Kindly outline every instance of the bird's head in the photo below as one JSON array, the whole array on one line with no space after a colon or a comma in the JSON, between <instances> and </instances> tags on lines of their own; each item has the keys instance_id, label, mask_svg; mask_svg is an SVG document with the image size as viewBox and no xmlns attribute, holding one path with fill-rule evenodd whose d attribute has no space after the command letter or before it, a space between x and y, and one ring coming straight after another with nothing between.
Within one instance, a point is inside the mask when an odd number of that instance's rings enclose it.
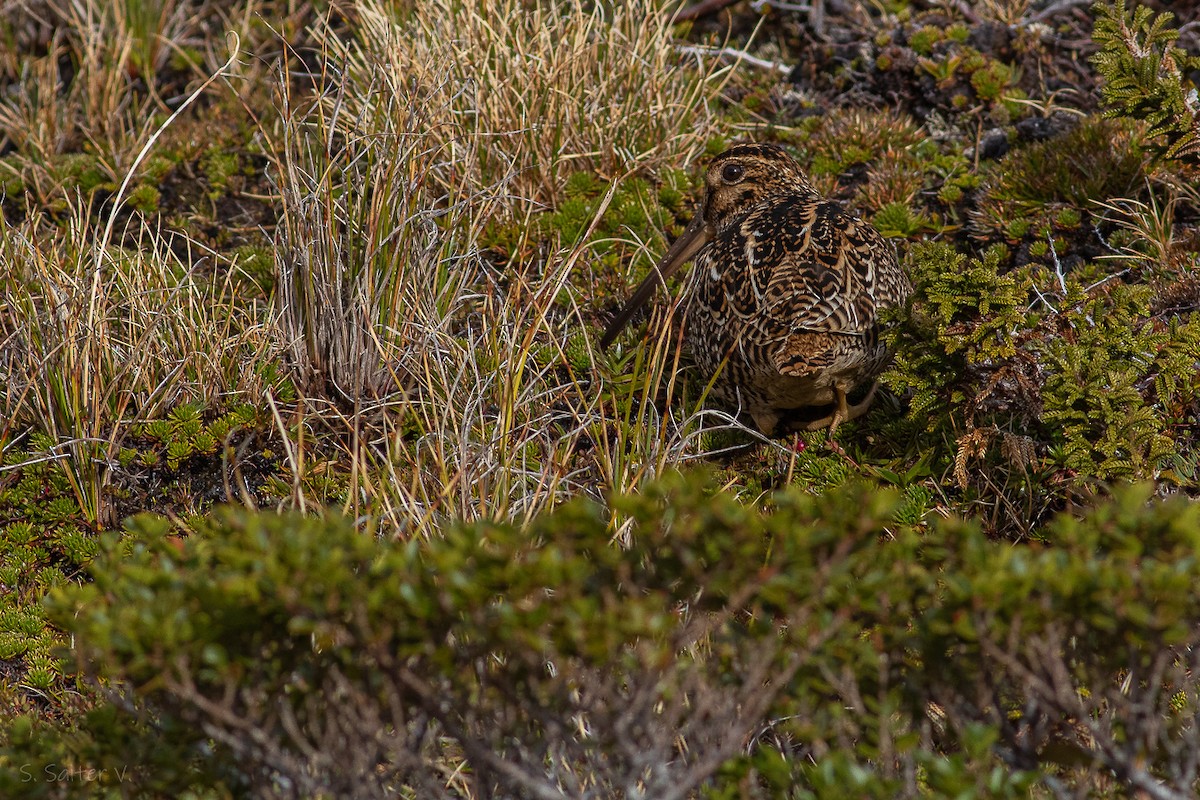
<instances>
[{"instance_id":1,"label":"bird's head","mask_svg":"<svg viewBox=\"0 0 1200 800\"><path fill-rule=\"evenodd\" d=\"M700 214L706 231L706 238L711 238L718 231L735 222L767 198L782 194L816 194L814 189L795 160L778 146L765 144L738 144L717 156L709 163L705 175L705 196Z\"/></svg>"},{"instance_id":2,"label":"bird's head","mask_svg":"<svg viewBox=\"0 0 1200 800\"><path fill-rule=\"evenodd\" d=\"M705 195L700 209L685 231L675 242L645 280L639 285L625 305L607 328L601 340L601 347L608 347L640 307L648 300L655 288L697 254L702 247L722 230L739 222L743 216L767 198L781 194L817 194L796 161L777 145L747 143L733 146L711 160L705 174Z\"/></svg>"}]
</instances>

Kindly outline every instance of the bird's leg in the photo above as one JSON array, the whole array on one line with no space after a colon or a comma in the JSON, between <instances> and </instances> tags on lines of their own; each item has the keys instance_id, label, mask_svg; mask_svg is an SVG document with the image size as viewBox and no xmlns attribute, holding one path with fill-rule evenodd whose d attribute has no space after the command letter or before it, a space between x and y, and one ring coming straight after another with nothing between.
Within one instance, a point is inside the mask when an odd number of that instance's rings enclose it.
<instances>
[{"instance_id":1,"label":"bird's leg","mask_svg":"<svg viewBox=\"0 0 1200 800\"><path fill-rule=\"evenodd\" d=\"M817 420L808 422L801 426L800 430L814 431L828 428L828 435L827 446L837 454L845 456L845 450L833 439L833 434L840 422L847 418L849 411L844 390L839 387L834 387L835 409L832 414Z\"/></svg>"},{"instance_id":2,"label":"bird's leg","mask_svg":"<svg viewBox=\"0 0 1200 800\"><path fill-rule=\"evenodd\" d=\"M834 452L844 457L846 456L845 450L835 441L834 436L836 429L841 422L848 418L849 411L845 389L839 386L835 386L834 391L836 403L836 408L829 423L827 446Z\"/></svg>"},{"instance_id":3,"label":"bird's leg","mask_svg":"<svg viewBox=\"0 0 1200 800\"><path fill-rule=\"evenodd\" d=\"M845 456L844 450L836 442L833 437L837 428L842 422L855 419L866 413L872 402L879 385L877 380L862 400L852 406L848 404L846 392L839 386L834 387L835 408L833 413L820 419L809 422L802 426L803 430L813 431L828 428L828 443L831 449Z\"/></svg>"},{"instance_id":4,"label":"bird's leg","mask_svg":"<svg viewBox=\"0 0 1200 800\"><path fill-rule=\"evenodd\" d=\"M836 404L836 408L829 424L829 439L832 444L834 434L839 424L848 418L849 411L846 392L841 386L834 386L834 392Z\"/></svg>"},{"instance_id":5,"label":"bird's leg","mask_svg":"<svg viewBox=\"0 0 1200 800\"><path fill-rule=\"evenodd\" d=\"M835 404L835 408L832 414L806 423L802 426L802 430L815 431L828 428L830 441L832 442L833 433L841 422L847 419L851 410L848 406L845 391L836 385L833 389ZM853 408L857 409L858 405Z\"/></svg>"},{"instance_id":6,"label":"bird's leg","mask_svg":"<svg viewBox=\"0 0 1200 800\"><path fill-rule=\"evenodd\" d=\"M876 380L864 398L859 402L854 405L847 408L845 420L853 420L863 415L868 410L879 387L879 381Z\"/></svg>"}]
</instances>

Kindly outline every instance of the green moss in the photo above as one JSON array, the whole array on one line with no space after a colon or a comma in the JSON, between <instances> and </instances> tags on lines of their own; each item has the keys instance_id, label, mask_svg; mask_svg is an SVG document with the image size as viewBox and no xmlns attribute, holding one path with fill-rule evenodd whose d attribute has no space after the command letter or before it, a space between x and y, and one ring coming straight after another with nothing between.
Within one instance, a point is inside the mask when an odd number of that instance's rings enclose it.
<instances>
[{"instance_id":1,"label":"green moss","mask_svg":"<svg viewBox=\"0 0 1200 800\"><path fill-rule=\"evenodd\" d=\"M145 161L141 171L143 182L152 185L160 184L175 167L178 160L159 154L155 154L148 157Z\"/></svg>"},{"instance_id":2,"label":"green moss","mask_svg":"<svg viewBox=\"0 0 1200 800\"><path fill-rule=\"evenodd\" d=\"M18 159L13 155L0 157L0 196L11 197L17 196L25 190L25 180Z\"/></svg>"},{"instance_id":3,"label":"green moss","mask_svg":"<svg viewBox=\"0 0 1200 800\"><path fill-rule=\"evenodd\" d=\"M728 149L730 143L728 137L724 135L718 134L705 142L705 155L710 158L718 155Z\"/></svg>"},{"instance_id":4,"label":"green moss","mask_svg":"<svg viewBox=\"0 0 1200 800\"><path fill-rule=\"evenodd\" d=\"M1055 212L1054 219L1055 224L1060 228L1071 229L1078 228L1082 222L1082 214L1080 210L1072 207L1065 207Z\"/></svg>"},{"instance_id":5,"label":"green moss","mask_svg":"<svg viewBox=\"0 0 1200 800\"><path fill-rule=\"evenodd\" d=\"M210 187L209 194L210 198L215 200L227 193L230 178L241 173L243 166L242 160L238 153L214 147L207 150L200 158L199 165Z\"/></svg>"},{"instance_id":6,"label":"green moss","mask_svg":"<svg viewBox=\"0 0 1200 800\"><path fill-rule=\"evenodd\" d=\"M117 186L96 156L84 153L65 154L47 166L51 174L66 186L76 186L86 194L102 188L114 192Z\"/></svg>"},{"instance_id":7,"label":"green moss","mask_svg":"<svg viewBox=\"0 0 1200 800\"><path fill-rule=\"evenodd\" d=\"M195 451L201 454L211 454L216 451L218 444L218 440L209 429L196 432L192 439L192 444Z\"/></svg>"},{"instance_id":8,"label":"green moss","mask_svg":"<svg viewBox=\"0 0 1200 800\"><path fill-rule=\"evenodd\" d=\"M62 635L46 621L41 601L48 591L67 582L67 574L75 575L93 559L97 548L96 535L82 526L82 516L63 465L49 457L52 439L36 433L25 448L12 448L6 455L5 485L0 490L0 582L8 589L0 594L0 657L10 661L8 668L20 672L20 680L0 684L0 701L10 707L21 707L35 697L55 705L63 701L66 689L56 652L63 643Z\"/></svg>"},{"instance_id":9,"label":"green moss","mask_svg":"<svg viewBox=\"0 0 1200 800\"><path fill-rule=\"evenodd\" d=\"M817 493L823 493L844 484L851 475L850 463L839 454L829 452L824 445L826 434L821 432L804 434L805 449L797 456L794 471L794 480L796 485Z\"/></svg>"},{"instance_id":10,"label":"green moss","mask_svg":"<svg viewBox=\"0 0 1200 800\"><path fill-rule=\"evenodd\" d=\"M198 430L204 406L198 402L191 402L179 405L170 410L167 417L177 430L186 436L192 435Z\"/></svg>"},{"instance_id":11,"label":"green moss","mask_svg":"<svg viewBox=\"0 0 1200 800\"><path fill-rule=\"evenodd\" d=\"M1029 235L1046 236L1056 228L1073 228L1082 222L1083 211L1111 199L1131 196L1144 181L1145 156L1140 149L1137 132L1125 124L1089 117L1068 134L1015 149L1005 158L986 167L981 182L981 192L973 220L977 230L1002 235L1011 241L1019 241Z\"/></svg>"},{"instance_id":12,"label":"green moss","mask_svg":"<svg viewBox=\"0 0 1200 800\"><path fill-rule=\"evenodd\" d=\"M938 192L938 197L941 202L947 205L954 205L962 201L964 194L962 188L952 183L945 183Z\"/></svg>"},{"instance_id":13,"label":"green moss","mask_svg":"<svg viewBox=\"0 0 1200 800\"><path fill-rule=\"evenodd\" d=\"M992 117L998 123L1006 124L1027 114L1030 109L1028 102L1028 96L1024 90L1018 87L1013 87L1004 92L999 105L994 107Z\"/></svg>"},{"instance_id":14,"label":"green moss","mask_svg":"<svg viewBox=\"0 0 1200 800\"><path fill-rule=\"evenodd\" d=\"M229 259L234 266L235 272L244 286L251 287L256 292L268 296L274 288L276 276L275 258L274 249L260 245L243 245L234 249Z\"/></svg>"},{"instance_id":15,"label":"green moss","mask_svg":"<svg viewBox=\"0 0 1200 800\"><path fill-rule=\"evenodd\" d=\"M889 112L872 112L857 110L841 110L802 121L810 135L802 145L810 163L809 169L812 175L840 175L854 165L872 162L887 153L898 163L914 164L913 159L920 159L920 149L927 138L913 120L906 115Z\"/></svg>"},{"instance_id":16,"label":"green moss","mask_svg":"<svg viewBox=\"0 0 1200 800\"><path fill-rule=\"evenodd\" d=\"M161 194L157 188L148 184L139 184L128 193L126 201L130 207L144 214L151 214L157 212L161 198Z\"/></svg>"},{"instance_id":17,"label":"green moss","mask_svg":"<svg viewBox=\"0 0 1200 800\"><path fill-rule=\"evenodd\" d=\"M961 71L966 74L969 75L988 66L989 59L973 47L963 47L960 52L962 57L961 62Z\"/></svg>"},{"instance_id":18,"label":"green moss","mask_svg":"<svg viewBox=\"0 0 1200 800\"><path fill-rule=\"evenodd\" d=\"M565 349L565 354L567 362L576 374L587 374L592 368L591 354L589 337L584 332L577 332L569 337Z\"/></svg>"},{"instance_id":19,"label":"green moss","mask_svg":"<svg viewBox=\"0 0 1200 800\"><path fill-rule=\"evenodd\" d=\"M165 442L169 440L173 433L173 428L169 420L163 419L157 419L141 425L135 426L134 431L135 435L143 436L159 442Z\"/></svg>"},{"instance_id":20,"label":"green moss","mask_svg":"<svg viewBox=\"0 0 1200 800\"><path fill-rule=\"evenodd\" d=\"M88 564L95 555L97 548L97 543L94 535L85 533L75 526L68 526L60 535L59 544L66 556L76 564Z\"/></svg>"},{"instance_id":21,"label":"green moss","mask_svg":"<svg viewBox=\"0 0 1200 800\"><path fill-rule=\"evenodd\" d=\"M169 65L172 70L183 72L189 72L195 70L206 62L206 53L202 50L184 45L170 47Z\"/></svg>"},{"instance_id":22,"label":"green moss","mask_svg":"<svg viewBox=\"0 0 1200 800\"><path fill-rule=\"evenodd\" d=\"M932 25L926 25L911 33L908 39L908 46L920 56L931 56L934 46L943 40L945 36L943 29Z\"/></svg>"},{"instance_id":23,"label":"green moss","mask_svg":"<svg viewBox=\"0 0 1200 800\"><path fill-rule=\"evenodd\" d=\"M905 203L893 202L880 209L876 214L873 221L875 225L884 236L905 238L913 236L930 226L929 220L924 216L916 212Z\"/></svg>"},{"instance_id":24,"label":"green moss","mask_svg":"<svg viewBox=\"0 0 1200 800\"><path fill-rule=\"evenodd\" d=\"M579 171L571 173L568 177L563 191L568 198L579 198L588 199L603 191L605 188L595 173L591 171Z\"/></svg>"},{"instance_id":25,"label":"green moss","mask_svg":"<svg viewBox=\"0 0 1200 800\"><path fill-rule=\"evenodd\" d=\"M168 443L166 450L166 463L169 470L177 470L183 460L191 456L195 450L189 441L175 440Z\"/></svg>"},{"instance_id":26,"label":"green moss","mask_svg":"<svg viewBox=\"0 0 1200 800\"><path fill-rule=\"evenodd\" d=\"M661 172L658 190L658 203L666 209L675 214L687 213L687 193L690 186L690 178L684 170L674 169L668 169Z\"/></svg>"},{"instance_id":27,"label":"green moss","mask_svg":"<svg viewBox=\"0 0 1200 800\"><path fill-rule=\"evenodd\" d=\"M539 218L539 226L544 236L553 237L567 245L577 243L594 223L591 252L606 270L625 271L622 265L632 259L634 271L649 269L649 264L637 263L651 258L644 249L631 246L629 240L655 239L658 231L669 230L677 214L685 205L686 180L680 172L664 171L657 186L647 179L635 176L626 179L614 190L602 218L595 219L608 188L589 173L578 173L568 179L568 197L557 209ZM582 284L590 279L580 274L576 280ZM654 249L658 250L665 245L660 239ZM564 295L561 302L569 302Z\"/></svg>"},{"instance_id":28,"label":"green moss","mask_svg":"<svg viewBox=\"0 0 1200 800\"><path fill-rule=\"evenodd\" d=\"M988 102L1000 99L1017 81L1017 75L1013 68L1000 61L989 60L984 67L976 70L971 74L971 84L980 99Z\"/></svg>"},{"instance_id":29,"label":"green moss","mask_svg":"<svg viewBox=\"0 0 1200 800\"><path fill-rule=\"evenodd\" d=\"M962 23L954 23L947 28L945 32L946 38L950 41L961 43L965 43L969 37L970 33L968 26Z\"/></svg>"},{"instance_id":30,"label":"green moss","mask_svg":"<svg viewBox=\"0 0 1200 800\"><path fill-rule=\"evenodd\" d=\"M1029 234L1032 227L1032 223L1029 219L1021 218L1014 218L1007 223L1004 230L1005 235L1011 240L1017 241L1022 239Z\"/></svg>"},{"instance_id":31,"label":"green moss","mask_svg":"<svg viewBox=\"0 0 1200 800\"><path fill-rule=\"evenodd\" d=\"M1097 200L1126 196L1143 178L1144 159L1136 132L1127 124L1087 117L1072 131L1060 137L1028 145L1014 152L994 167L987 179L989 199L1015 202L1026 207L1036 207L1053 202L1062 202L1084 207Z\"/></svg>"}]
</instances>

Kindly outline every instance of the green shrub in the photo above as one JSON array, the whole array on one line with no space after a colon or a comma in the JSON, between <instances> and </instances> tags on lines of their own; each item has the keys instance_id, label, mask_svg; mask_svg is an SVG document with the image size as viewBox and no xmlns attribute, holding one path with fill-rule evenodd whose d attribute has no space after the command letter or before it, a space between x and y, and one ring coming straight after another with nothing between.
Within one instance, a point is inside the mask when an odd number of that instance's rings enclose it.
<instances>
[{"instance_id":1,"label":"green shrub","mask_svg":"<svg viewBox=\"0 0 1200 800\"><path fill-rule=\"evenodd\" d=\"M630 539L628 548L613 547L611 523L594 504L572 503L527 529L486 524L449 529L443 539L406 543L380 542L337 520L230 513L178 547L156 521L139 521L126 539L108 538L98 558L94 584L59 593L54 618L73 629L87 668L124 703L145 710L141 722L121 717L119 738L140 754L158 747L178 759L169 769L156 757L153 777L183 790L217 780L231 791L262 791L283 781L304 795L377 796L403 785L420 797L480 795L493 785L525 797L562 785L573 795L594 784L608 797L640 781L654 797L676 797L740 750L801 664L832 639L858 633L829 601L848 592L853 553L874 547L895 498L861 494L852 502L821 501L799 494L779 499L779 514L764 516L695 482L673 481L615 503ZM119 755L104 748L105 730L78 755L109 766ZM464 767L462 792L445 790L441 770Z\"/></svg>"},{"instance_id":2,"label":"green shrub","mask_svg":"<svg viewBox=\"0 0 1200 800\"><path fill-rule=\"evenodd\" d=\"M894 390L910 394L908 424L923 432L908 450L911 459L924 458L954 477L954 507L988 519L990 532L1016 538L1045 535L1039 530L1051 510L1096 490L1107 492L1115 481L1156 479L1170 466L1172 483L1193 487L1197 457L1189 428L1194 424L1200 360L1200 326L1187 319L1165 320L1152 312L1152 288L1111 279L1101 264L1083 264L1068 273L1050 248L1042 255L1055 269L1034 266L1003 272L1007 249L993 246L981 259L968 258L944 242L914 245L905 263L915 287L908 309L889 334L896 359L884 378Z\"/></svg>"},{"instance_id":3,"label":"green shrub","mask_svg":"<svg viewBox=\"0 0 1200 800\"><path fill-rule=\"evenodd\" d=\"M1200 633L1200 599L1191 589L1200 573L1200 508L1184 500L1163 503L1152 500L1148 486L1119 492L1117 498L1080 518L1064 514L1049 527L1056 548L998 547L952 523L922 542L916 555L921 567L907 569L904 588L895 593L896 612L912 614L910 627L881 617L880 636L896 638L883 646L894 653L906 652L911 669L928 669L936 678L902 682L910 709L937 707L946 716L935 738L944 746L975 725L1000 732L993 749L1007 765L1037 765L1056 776L1110 773L1120 785L1186 796L1197 790L1191 768L1200 739L1197 723L1197 640Z\"/></svg>"},{"instance_id":4,"label":"green shrub","mask_svg":"<svg viewBox=\"0 0 1200 800\"><path fill-rule=\"evenodd\" d=\"M1093 36L1100 49L1091 60L1105 81L1100 91L1109 115L1145 121L1151 127L1147 135L1149 149L1162 157L1181 160L1194 165L1200 163L1200 119L1197 115L1195 93L1184 76L1200 67L1200 57L1189 54L1176 44L1180 31L1169 27L1174 15L1168 12L1156 14L1148 7L1136 4L1129 12L1124 0L1111 3L1096 2L1093 7L1096 17Z\"/></svg>"},{"instance_id":5,"label":"green shrub","mask_svg":"<svg viewBox=\"0 0 1200 800\"><path fill-rule=\"evenodd\" d=\"M1048 373L1043 393L1043 418L1055 441L1054 459L1062 466L1078 474L1105 481L1117 478L1152 478L1166 456L1175 450L1163 409L1140 391L1160 368L1155 355L1169 345L1168 333L1149 321L1149 287L1115 284L1110 290L1088 298L1062 314L1065 334L1050 339L1043 344ZM1183 336L1177 335L1176 342L1183 344Z\"/></svg>"},{"instance_id":6,"label":"green shrub","mask_svg":"<svg viewBox=\"0 0 1200 800\"><path fill-rule=\"evenodd\" d=\"M897 361L887 376L893 389L911 391L910 416L928 420L930 426L942 424L949 415L959 415L958 426L964 424L961 415L980 387L981 372L1011 358L1017 350L1013 333L1025 323L1023 304L1027 291L1014 276L998 273L1003 251L993 248L980 260L967 258L945 243L916 244L911 250L905 266L915 285L908 316L892 334Z\"/></svg>"},{"instance_id":7,"label":"green shrub","mask_svg":"<svg viewBox=\"0 0 1200 800\"><path fill-rule=\"evenodd\" d=\"M102 544L91 585L56 589L50 616L72 632L81 666L106 699L68 729L18 719L5 734L0 771L0 793L30 797L63 796L65 785L39 777L56 766L92 776L73 785L74 794L408 797L536 796L710 798L1027 796L1032 787L1086 786L1102 777L1116 788L1191 793L1189 761L1200 748L1196 717L1200 606L1200 508L1185 501L1157 502L1143 489L1128 490L1083 518L1063 517L1051 525L1058 548L995 543L971 524L948 518L915 530L894 521L905 503L894 492L847 484L818 498L792 489L750 506L698 479L675 476L648 486L641 496L613 498L613 511L574 501L522 528L509 525L452 526L442 538L404 542L376 539L342 520L227 512L187 540L172 539L167 524L146 517Z\"/></svg>"}]
</instances>

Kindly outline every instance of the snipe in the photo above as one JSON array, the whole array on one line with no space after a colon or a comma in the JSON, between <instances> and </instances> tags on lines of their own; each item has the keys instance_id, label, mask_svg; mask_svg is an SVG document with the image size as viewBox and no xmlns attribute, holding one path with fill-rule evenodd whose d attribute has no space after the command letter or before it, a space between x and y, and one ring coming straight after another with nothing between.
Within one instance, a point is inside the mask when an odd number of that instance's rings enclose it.
<instances>
[{"instance_id":1,"label":"snipe","mask_svg":"<svg viewBox=\"0 0 1200 800\"><path fill-rule=\"evenodd\" d=\"M829 414L790 427L813 430L829 427L830 437L841 422L860 416L868 409L889 354L880 337L879 311L903 303L912 289L891 247L874 228L836 202L821 198L792 157L776 145L738 144L714 158L706 170L704 202L695 218L606 329L601 345L607 347L659 285L689 259L696 262L684 290L685 339L703 375L716 376L709 396L723 405L748 412L760 430L771 435L791 410L830 406ZM862 400L850 406L847 396L867 382L874 382Z\"/></svg>"}]
</instances>

